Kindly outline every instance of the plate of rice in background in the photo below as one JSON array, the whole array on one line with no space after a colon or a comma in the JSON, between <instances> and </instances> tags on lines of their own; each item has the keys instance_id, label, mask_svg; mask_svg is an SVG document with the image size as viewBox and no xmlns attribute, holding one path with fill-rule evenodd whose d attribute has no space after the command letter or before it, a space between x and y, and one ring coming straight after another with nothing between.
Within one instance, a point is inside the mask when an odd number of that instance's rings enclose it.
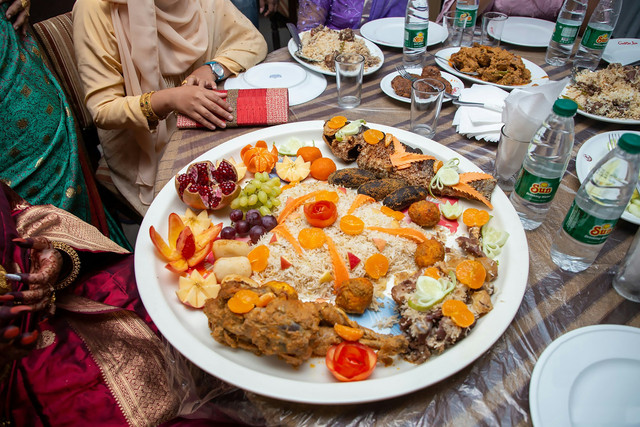
<instances>
[{"instance_id":1,"label":"plate of rice in background","mask_svg":"<svg viewBox=\"0 0 640 427\"><path fill-rule=\"evenodd\" d=\"M640 66L623 66L619 64L609 64L606 68L595 71L584 70L577 75L574 83L569 83L562 92L561 96L574 100L578 105L578 114L592 119L610 123L633 125L640 125Z\"/></svg>"},{"instance_id":2,"label":"plate of rice in background","mask_svg":"<svg viewBox=\"0 0 640 427\"><path fill-rule=\"evenodd\" d=\"M169 182L160 192L145 215L135 247L135 272L141 298L152 319L163 335L183 355L208 373L240 388L266 396L296 402L318 404L349 404L375 401L403 395L432 385L458 372L481 356L499 339L515 317L526 289L529 265L526 237L518 216L503 191L496 187L492 196L491 225L497 229L508 231L509 236L503 251L495 259L499 265L499 275L493 282L492 309L476 321L468 335L439 355L434 355L424 363L414 364L398 358L391 366L378 365L369 378L363 381L337 382L327 369L324 358L313 357L296 368L273 356L258 356L248 351L227 347L212 339L207 317L202 310L189 308L176 297L178 286L177 275L168 270L158 255L149 235L149 228L153 225L163 237L168 233L167 219L172 212L183 216L187 207L179 198L173 182ZM337 159L322 140L324 121L307 121L274 126L245 134L212 149L192 162L236 158L242 148L259 140L278 146L294 138L321 149L323 156L332 158L339 169L355 166ZM479 168L456 152L431 140L407 131L387 126L367 123L368 127L392 134L402 142L444 162L457 158L460 172L480 172ZM394 315L393 300L385 300L367 322L363 315L354 316L353 320L381 333L387 333L399 319ZM208 212L213 223L229 223L229 209ZM354 244L346 235L343 240L334 240L337 248ZM485 206L477 202L459 200L463 208ZM310 187L330 185L307 178ZM303 287L305 278L301 277L294 285ZM355 197L355 191L350 189L344 196ZM464 234L465 225L461 225L456 232ZM403 257L402 244L396 253ZM316 291L309 289L308 295L316 296ZM453 239L457 235L453 231L449 238ZM299 292L302 300L305 292Z\"/></svg>"},{"instance_id":3,"label":"plate of rice in background","mask_svg":"<svg viewBox=\"0 0 640 427\"><path fill-rule=\"evenodd\" d=\"M311 70L327 75L336 76L334 62L335 53L345 52L362 54L365 58L364 75L369 75L381 68L384 62L384 54L376 44L360 36L354 34L352 29L340 30L340 31L322 27L322 29L315 29L299 33L303 47L301 53L305 56L319 62L309 62L296 55L298 48L294 40L290 39L287 47L292 57L298 62Z\"/></svg>"}]
</instances>

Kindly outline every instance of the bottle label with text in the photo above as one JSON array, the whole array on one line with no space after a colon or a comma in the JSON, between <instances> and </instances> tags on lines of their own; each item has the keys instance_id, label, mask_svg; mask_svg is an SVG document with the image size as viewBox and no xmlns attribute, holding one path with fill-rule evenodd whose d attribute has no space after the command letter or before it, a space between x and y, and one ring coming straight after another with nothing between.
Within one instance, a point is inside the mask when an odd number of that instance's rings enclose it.
<instances>
[{"instance_id":1,"label":"bottle label with text","mask_svg":"<svg viewBox=\"0 0 640 427\"><path fill-rule=\"evenodd\" d=\"M547 203L552 201L561 181L561 177L555 178L542 178L532 174L522 167L516 183L514 191L522 198L532 203Z\"/></svg>"},{"instance_id":2,"label":"bottle label with text","mask_svg":"<svg viewBox=\"0 0 640 427\"><path fill-rule=\"evenodd\" d=\"M604 243L612 231L618 219L601 219L589 214L580 208L574 201L564 220L562 227L571 237L582 243L593 245L598 245Z\"/></svg>"},{"instance_id":3,"label":"bottle label with text","mask_svg":"<svg viewBox=\"0 0 640 427\"><path fill-rule=\"evenodd\" d=\"M596 49L600 50L605 48L610 38L611 30L601 30L588 26L584 33L583 37L581 41L581 45L587 48Z\"/></svg>"},{"instance_id":4,"label":"bottle label with text","mask_svg":"<svg viewBox=\"0 0 640 427\"><path fill-rule=\"evenodd\" d=\"M412 29L406 28L405 31L404 46L408 48L423 48L426 46L428 30L428 27L421 29Z\"/></svg>"},{"instance_id":5,"label":"bottle label with text","mask_svg":"<svg viewBox=\"0 0 640 427\"><path fill-rule=\"evenodd\" d=\"M465 22L464 28L465 27L467 28L475 26L476 22L477 8L473 9L464 9L456 8L456 18L459 18L458 22Z\"/></svg>"},{"instance_id":6,"label":"bottle label with text","mask_svg":"<svg viewBox=\"0 0 640 427\"><path fill-rule=\"evenodd\" d=\"M580 25L571 25L557 22L552 38L552 40L560 44L572 44L575 42L579 29Z\"/></svg>"}]
</instances>

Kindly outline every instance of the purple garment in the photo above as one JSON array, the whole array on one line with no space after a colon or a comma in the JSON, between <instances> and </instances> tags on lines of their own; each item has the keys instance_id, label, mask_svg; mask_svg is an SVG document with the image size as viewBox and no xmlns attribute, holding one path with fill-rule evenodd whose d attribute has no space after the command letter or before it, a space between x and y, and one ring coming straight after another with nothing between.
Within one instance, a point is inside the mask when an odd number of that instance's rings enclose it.
<instances>
[{"instance_id":1,"label":"purple garment","mask_svg":"<svg viewBox=\"0 0 640 427\"><path fill-rule=\"evenodd\" d=\"M387 17L400 17L405 15L407 0L300 0L298 11L298 28L299 32L309 30L319 25L324 25L332 29L359 28L365 22Z\"/></svg>"}]
</instances>

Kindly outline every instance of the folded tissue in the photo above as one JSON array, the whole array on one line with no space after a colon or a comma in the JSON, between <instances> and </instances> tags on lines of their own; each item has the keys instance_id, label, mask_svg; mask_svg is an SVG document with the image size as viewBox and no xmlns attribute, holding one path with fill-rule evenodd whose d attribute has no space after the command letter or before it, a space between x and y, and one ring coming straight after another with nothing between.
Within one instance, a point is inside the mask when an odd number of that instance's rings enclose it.
<instances>
[{"instance_id":1,"label":"folded tissue","mask_svg":"<svg viewBox=\"0 0 640 427\"><path fill-rule=\"evenodd\" d=\"M470 138L481 139L494 142L498 142L500 137L500 130L503 126L502 115L505 100L509 94L507 91L494 86L479 84L474 84L472 87L463 89L460 94L459 100L465 102L483 103L485 107L479 106L460 106L454 116L453 123L458 133L465 135Z\"/></svg>"}]
</instances>

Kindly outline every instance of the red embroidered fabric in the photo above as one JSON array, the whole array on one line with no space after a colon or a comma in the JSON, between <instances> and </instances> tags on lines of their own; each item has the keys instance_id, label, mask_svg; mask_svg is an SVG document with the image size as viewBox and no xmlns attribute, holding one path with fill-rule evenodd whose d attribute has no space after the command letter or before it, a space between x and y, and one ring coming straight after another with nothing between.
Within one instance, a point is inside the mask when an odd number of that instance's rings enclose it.
<instances>
[{"instance_id":1,"label":"red embroidered fabric","mask_svg":"<svg viewBox=\"0 0 640 427\"><path fill-rule=\"evenodd\" d=\"M233 89L226 91L220 91L227 93L227 101L233 108L234 119L226 124L228 127L232 127L266 125L272 125L286 123L288 119L289 101L287 88L267 88L265 89ZM194 128L205 128L201 124L186 116L178 114L177 119L177 127L181 129Z\"/></svg>"}]
</instances>

